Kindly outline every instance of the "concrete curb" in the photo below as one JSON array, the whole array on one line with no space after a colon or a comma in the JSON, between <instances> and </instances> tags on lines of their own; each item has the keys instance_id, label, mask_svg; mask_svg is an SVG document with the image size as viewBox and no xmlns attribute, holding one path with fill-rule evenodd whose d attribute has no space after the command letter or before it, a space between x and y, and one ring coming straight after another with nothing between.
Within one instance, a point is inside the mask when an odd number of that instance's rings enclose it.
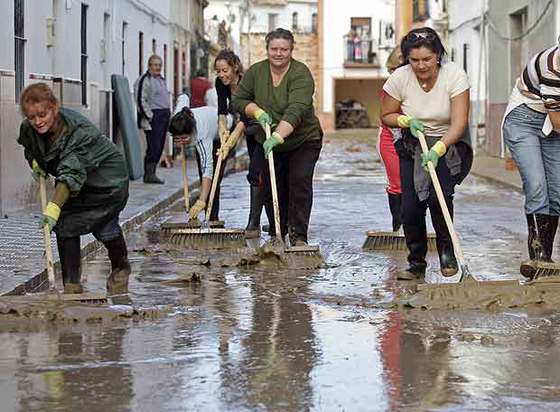
<instances>
[{"instance_id":1,"label":"concrete curb","mask_svg":"<svg viewBox=\"0 0 560 412\"><path fill-rule=\"evenodd\" d=\"M518 185L507 182L495 177L487 175L481 172L471 170L470 174L486 181L489 183L518 192L518 193L522 194L524 193L522 187L519 187Z\"/></svg>"},{"instance_id":2,"label":"concrete curb","mask_svg":"<svg viewBox=\"0 0 560 412\"><path fill-rule=\"evenodd\" d=\"M131 231L137 226L160 213L183 197L183 189L179 188L170 195L143 211L121 222L121 226L125 234ZM48 277L46 268L40 272L8 292L3 295L20 295L28 293L35 293L48 289ZM248 155L245 149L245 151L236 156L233 162L227 162L228 166L224 173L224 178L232 173L240 172L247 169L248 163ZM82 261L99 250L104 245L95 239L85 244L81 249ZM189 185L189 189L191 198L198 196L199 180ZM60 263L58 260L55 264L55 271L60 271Z\"/></svg>"}]
</instances>

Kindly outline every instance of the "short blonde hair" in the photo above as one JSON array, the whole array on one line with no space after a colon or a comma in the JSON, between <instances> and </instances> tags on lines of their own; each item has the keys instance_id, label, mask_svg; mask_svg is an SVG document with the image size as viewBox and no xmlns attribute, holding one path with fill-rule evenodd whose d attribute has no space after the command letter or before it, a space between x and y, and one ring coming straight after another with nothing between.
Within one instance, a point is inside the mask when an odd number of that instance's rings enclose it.
<instances>
[{"instance_id":1,"label":"short blonde hair","mask_svg":"<svg viewBox=\"0 0 560 412\"><path fill-rule=\"evenodd\" d=\"M148 60L148 66L149 66L157 60L162 64L163 64L163 60L162 59L159 55L155 54L154 54L150 56Z\"/></svg>"}]
</instances>

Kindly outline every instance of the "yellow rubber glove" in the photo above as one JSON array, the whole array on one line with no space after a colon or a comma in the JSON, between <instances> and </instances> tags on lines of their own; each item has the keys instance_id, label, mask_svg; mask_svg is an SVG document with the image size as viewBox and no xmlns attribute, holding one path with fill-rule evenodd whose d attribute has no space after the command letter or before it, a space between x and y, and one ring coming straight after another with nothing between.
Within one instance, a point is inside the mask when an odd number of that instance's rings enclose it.
<instances>
[{"instance_id":1,"label":"yellow rubber glove","mask_svg":"<svg viewBox=\"0 0 560 412\"><path fill-rule=\"evenodd\" d=\"M217 155L220 156L221 154L222 159L226 159L232 147L231 148L230 140L229 140L222 144L222 145L217 151Z\"/></svg>"},{"instance_id":2,"label":"yellow rubber glove","mask_svg":"<svg viewBox=\"0 0 560 412\"><path fill-rule=\"evenodd\" d=\"M226 140L227 142L227 140L229 136L229 132L227 129L227 120L225 115L219 115L218 120L218 131L221 143L223 145Z\"/></svg>"},{"instance_id":3,"label":"yellow rubber glove","mask_svg":"<svg viewBox=\"0 0 560 412\"><path fill-rule=\"evenodd\" d=\"M205 209L206 205L206 203L200 199L198 199L195 203L190 209L188 213L188 215L190 219L194 219L198 218L198 215Z\"/></svg>"},{"instance_id":4,"label":"yellow rubber glove","mask_svg":"<svg viewBox=\"0 0 560 412\"><path fill-rule=\"evenodd\" d=\"M32 161L32 176L34 180L38 182L40 177L46 177L46 173L40 166L34 158Z\"/></svg>"},{"instance_id":5,"label":"yellow rubber glove","mask_svg":"<svg viewBox=\"0 0 560 412\"><path fill-rule=\"evenodd\" d=\"M40 221L40 228L42 229L46 225L48 225L49 230L51 233L59 218L61 211L60 207L54 202L49 202L43 213L42 217Z\"/></svg>"},{"instance_id":6,"label":"yellow rubber glove","mask_svg":"<svg viewBox=\"0 0 560 412\"><path fill-rule=\"evenodd\" d=\"M266 126L267 125L272 126L272 119L270 115L266 112L260 108L254 112L254 117L259 123L264 130Z\"/></svg>"},{"instance_id":7,"label":"yellow rubber glove","mask_svg":"<svg viewBox=\"0 0 560 412\"><path fill-rule=\"evenodd\" d=\"M414 137L418 137L417 132L419 131L423 133L424 131L424 126L422 122L409 116L405 115L400 115L397 119L398 126L402 128L410 128L411 133Z\"/></svg>"},{"instance_id":8,"label":"yellow rubber glove","mask_svg":"<svg viewBox=\"0 0 560 412\"><path fill-rule=\"evenodd\" d=\"M439 159L446 153L447 149L444 143L440 140L433 145L427 154L421 153L422 165L427 172L428 170L428 163L431 162L436 169Z\"/></svg>"}]
</instances>

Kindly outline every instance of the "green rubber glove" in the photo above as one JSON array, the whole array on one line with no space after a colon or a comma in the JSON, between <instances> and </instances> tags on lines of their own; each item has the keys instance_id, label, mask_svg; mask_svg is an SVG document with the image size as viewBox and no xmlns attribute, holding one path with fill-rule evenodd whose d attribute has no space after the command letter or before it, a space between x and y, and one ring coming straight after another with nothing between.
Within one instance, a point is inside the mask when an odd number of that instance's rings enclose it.
<instances>
[{"instance_id":1,"label":"green rubber glove","mask_svg":"<svg viewBox=\"0 0 560 412\"><path fill-rule=\"evenodd\" d=\"M427 154L422 153L421 156L422 161L422 165L427 172L428 170L428 162L432 162L434 168L436 168L440 157L441 157L445 154L447 149L445 145L442 141L437 141L432 147Z\"/></svg>"},{"instance_id":2,"label":"green rubber glove","mask_svg":"<svg viewBox=\"0 0 560 412\"><path fill-rule=\"evenodd\" d=\"M254 116L264 130L266 127L266 125L272 126L272 119L270 115L262 109L258 109L255 113Z\"/></svg>"},{"instance_id":3,"label":"green rubber glove","mask_svg":"<svg viewBox=\"0 0 560 412\"><path fill-rule=\"evenodd\" d=\"M417 132L419 131L423 133L424 131L424 125L420 120L412 118L406 115L401 115L397 118L397 122L400 128L410 128L411 133L414 137L418 137Z\"/></svg>"},{"instance_id":4,"label":"green rubber glove","mask_svg":"<svg viewBox=\"0 0 560 412\"><path fill-rule=\"evenodd\" d=\"M46 224L47 226L48 224L49 232L51 232L57 223L61 210L59 206L53 202L49 202L46 207L40 220L40 224L39 225L42 230Z\"/></svg>"},{"instance_id":5,"label":"green rubber glove","mask_svg":"<svg viewBox=\"0 0 560 412\"><path fill-rule=\"evenodd\" d=\"M32 162L32 176L34 180L38 182L40 177L46 177L46 173L39 165L35 159L33 159Z\"/></svg>"},{"instance_id":6,"label":"green rubber glove","mask_svg":"<svg viewBox=\"0 0 560 412\"><path fill-rule=\"evenodd\" d=\"M265 156L267 159L269 155L272 151L274 147L280 144L284 143L284 139L276 132L274 132L263 144L264 154L265 152Z\"/></svg>"}]
</instances>

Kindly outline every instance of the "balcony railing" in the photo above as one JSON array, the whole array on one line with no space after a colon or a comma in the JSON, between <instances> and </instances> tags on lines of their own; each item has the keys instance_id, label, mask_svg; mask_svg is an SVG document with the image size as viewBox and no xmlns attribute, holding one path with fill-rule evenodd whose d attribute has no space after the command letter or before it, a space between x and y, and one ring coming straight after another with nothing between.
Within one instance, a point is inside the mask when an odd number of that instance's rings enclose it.
<instances>
[{"instance_id":1,"label":"balcony railing","mask_svg":"<svg viewBox=\"0 0 560 412\"><path fill-rule=\"evenodd\" d=\"M357 36L344 35L343 38L345 56L344 61L344 67L362 67L366 66L371 67L378 67L379 65L378 51L373 39L369 38L361 38Z\"/></svg>"}]
</instances>

